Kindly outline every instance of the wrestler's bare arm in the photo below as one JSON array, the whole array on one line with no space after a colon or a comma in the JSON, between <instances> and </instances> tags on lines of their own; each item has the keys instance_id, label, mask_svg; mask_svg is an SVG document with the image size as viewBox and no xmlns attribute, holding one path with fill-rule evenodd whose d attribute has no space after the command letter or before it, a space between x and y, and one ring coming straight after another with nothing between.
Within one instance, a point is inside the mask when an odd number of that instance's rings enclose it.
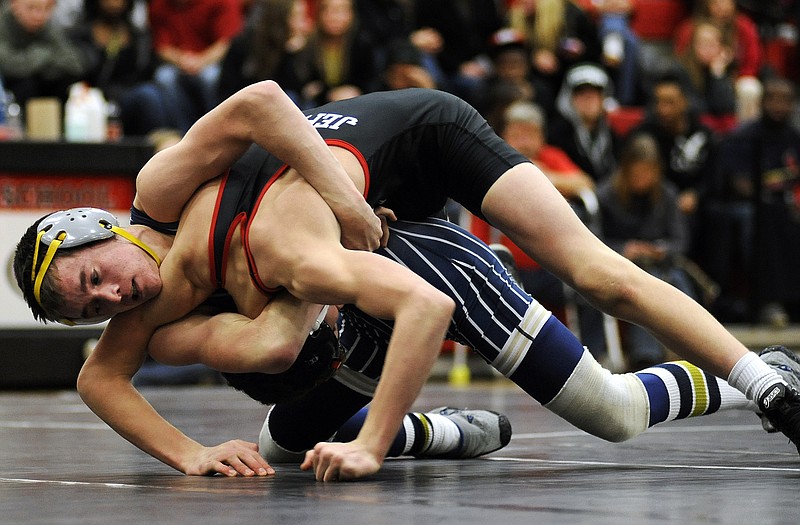
<instances>
[{"instance_id":1,"label":"wrestler's bare arm","mask_svg":"<svg viewBox=\"0 0 800 525\"><path fill-rule=\"evenodd\" d=\"M379 318L394 319L394 326L380 380L365 423L355 440L349 443L320 443L310 452L311 458L306 460L306 468L313 468L318 480L354 479L374 473L379 469L405 414L411 407L428 378L437 357L454 309L452 300L406 268L376 254L335 248L330 250L316 250L317 260L311 260L311 255L287 288L292 294L310 301L353 304L363 311Z\"/></svg>"},{"instance_id":2,"label":"wrestler's bare arm","mask_svg":"<svg viewBox=\"0 0 800 525\"><path fill-rule=\"evenodd\" d=\"M250 246L262 274L271 276L270 286L280 285L297 298L317 304L353 304L363 311L375 317L394 320L394 327L380 381L365 424L355 441L344 444L320 444L316 450L315 475L320 480L357 478L378 471L405 413L409 410L427 379L437 357L454 309L451 299L408 269L378 254L347 250L338 243L338 224L330 211L307 184L292 181L287 173L286 179L275 183L250 224Z\"/></svg>"},{"instance_id":3,"label":"wrestler's bare arm","mask_svg":"<svg viewBox=\"0 0 800 525\"><path fill-rule=\"evenodd\" d=\"M381 235L380 222L357 188L316 131L301 112L274 81L265 81L243 88L197 121L179 143L158 153L144 166L137 178L137 195L133 203L156 220L165 221L177 220L182 209L196 189L209 180L222 174L254 143L264 148L297 170L323 197L342 225L342 241L344 245L356 249L374 249L378 247Z\"/></svg>"},{"instance_id":4,"label":"wrestler's bare arm","mask_svg":"<svg viewBox=\"0 0 800 525\"><path fill-rule=\"evenodd\" d=\"M148 342L157 326L182 315L197 304L195 293L185 280L167 278L161 294L147 304L114 317L109 323L95 349L84 364L78 378L78 390L85 403L116 432L142 450L177 470L189 474L265 475L274 472L258 453L256 444L235 440L213 447L205 447L188 437L161 417L133 386L130 381L145 359Z\"/></svg>"},{"instance_id":5,"label":"wrestler's bare arm","mask_svg":"<svg viewBox=\"0 0 800 525\"><path fill-rule=\"evenodd\" d=\"M304 302L285 292L276 297L253 319L237 313L218 313L202 308L181 319L160 327L149 341L148 352L153 358L162 363L176 366L200 363L222 372L249 372L280 373L289 368L295 360L323 306Z\"/></svg>"}]
</instances>

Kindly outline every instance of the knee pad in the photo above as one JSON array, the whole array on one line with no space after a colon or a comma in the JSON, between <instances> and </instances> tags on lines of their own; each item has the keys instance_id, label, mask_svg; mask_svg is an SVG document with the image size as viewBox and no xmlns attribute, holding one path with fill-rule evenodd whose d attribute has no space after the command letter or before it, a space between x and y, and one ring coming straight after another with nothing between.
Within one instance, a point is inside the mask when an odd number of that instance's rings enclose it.
<instances>
[{"instance_id":1,"label":"knee pad","mask_svg":"<svg viewBox=\"0 0 800 525\"><path fill-rule=\"evenodd\" d=\"M277 444L272 437L269 427L270 416L274 407L273 405L270 409L266 417L259 436L259 454L270 463L295 463L300 464L303 460L305 455L305 451L294 452L286 449Z\"/></svg>"},{"instance_id":2,"label":"knee pad","mask_svg":"<svg viewBox=\"0 0 800 525\"><path fill-rule=\"evenodd\" d=\"M593 435L611 442L621 442L636 436L648 428L649 416L649 404L647 394L643 384L634 374L613 374L601 366L585 348L583 354L572 374L555 397L544 406L577 427Z\"/></svg>"}]
</instances>

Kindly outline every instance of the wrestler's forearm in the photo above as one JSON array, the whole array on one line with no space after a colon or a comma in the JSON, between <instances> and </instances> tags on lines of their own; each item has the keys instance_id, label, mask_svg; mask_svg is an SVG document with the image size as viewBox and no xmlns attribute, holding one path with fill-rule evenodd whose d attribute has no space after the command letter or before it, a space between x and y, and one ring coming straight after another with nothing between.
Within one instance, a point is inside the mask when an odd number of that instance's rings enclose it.
<instances>
[{"instance_id":1,"label":"wrestler's forearm","mask_svg":"<svg viewBox=\"0 0 800 525\"><path fill-rule=\"evenodd\" d=\"M155 410L135 389L128 378L121 376L105 376L100 372L84 367L79 378L78 389L82 399L91 410L121 436L140 449L166 464L182 472L187 473L187 458L196 456L203 446L188 437L161 417Z\"/></svg>"},{"instance_id":2,"label":"wrestler's forearm","mask_svg":"<svg viewBox=\"0 0 800 525\"><path fill-rule=\"evenodd\" d=\"M352 181L320 136L299 109L274 81L264 81L242 89L197 121L178 144L156 154L144 167L137 178L137 205L157 220L168 221L177 220L183 207L195 191L204 183L222 174L254 143L264 148L300 172L324 198L337 216L352 214L365 209L371 211Z\"/></svg>"},{"instance_id":3,"label":"wrestler's forearm","mask_svg":"<svg viewBox=\"0 0 800 525\"><path fill-rule=\"evenodd\" d=\"M405 415L410 409L428 378L441 349L441 345L452 310L443 311L440 307L426 308L416 307L413 312L402 312L395 321L393 334L387 352L387 356L378 386L367 417L356 441L363 445L381 461L386 455L393 441Z\"/></svg>"},{"instance_id":4,"label":"wrestler's forearm","mask_svg":"<svg viewBox=\"0 0 800 525\"><path fill-rule=\"evenodd\" d=\"M150 340L148 351L157 361L176 366L200 363L224 372L248 372L279 373L284 371L294 362L304 343L312 326L322 307L300 301L285 294L268 304L254 320L236 313L197 313L159 328Z\"/></svg>"},{"instance_id":5,"label":"wrestler's forearm","mask_svg":"<svg viewBox=\"0 0 800 525\"><path fill-rule=\"evenodd\" d=\"M375 249L380 233L380 224L354 182L315 129L283 91L274 83L268 81L255 84L247 98L243 98L243 115L251 121L247 128L250 132L250 140L266 149L295 169L323 198L343 227L343 240L346 247ZM358 238L359 232L367 231L373 238L371 242Z\"/></svg>"}]
</instances>

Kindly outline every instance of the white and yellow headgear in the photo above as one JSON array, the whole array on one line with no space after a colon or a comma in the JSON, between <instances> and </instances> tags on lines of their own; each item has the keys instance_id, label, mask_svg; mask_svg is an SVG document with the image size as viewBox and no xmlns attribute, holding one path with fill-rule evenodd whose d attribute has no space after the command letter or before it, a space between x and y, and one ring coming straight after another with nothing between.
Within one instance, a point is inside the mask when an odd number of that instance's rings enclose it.
<instances>
[{"instance_id":1,"label":"white and yellow headgear","mask_svg":"<svg viewBox=\"0 0 800 525\"><path fill-rule=\"evenodd\" d=\"M120 227L117 218L112 214L102 209L88 207L57 211L44 218L37 227L37 238L34 250L31 278L33 285L33 292L37 302L41 305L41 288L44 277L52 262L59 248L72 248L118 235L144 250L160 267L161 261L154 251L137 238ZM36 264L38 258L39 246L43 242L48 248L38 270ZM69 325L80 324L87 324L80 321L63 319L59 321ZM90 323L99 322L91 319Z\"/></svg>"}]
</instances>

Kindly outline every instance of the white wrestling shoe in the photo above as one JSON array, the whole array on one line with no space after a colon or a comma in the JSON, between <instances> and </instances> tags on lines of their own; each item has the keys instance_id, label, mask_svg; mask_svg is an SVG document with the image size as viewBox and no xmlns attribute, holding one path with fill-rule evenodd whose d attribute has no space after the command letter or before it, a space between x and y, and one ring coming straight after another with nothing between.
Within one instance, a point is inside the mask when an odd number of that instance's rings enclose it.
<instances>
[{"instance_id":1,"label":"white wrestling shoe","mask_svg":"<svg viewBox=\"0 0 800 525\"><path fill-rule=\"evenodd\" d=\"M443 458L475 458L495 451L504 447L509 443L512 433L512 428L507 416L492 411L482 410L459 409L450 407L441 407L426 413L441 415L453 421L461 432L461 445L454 451L434 457Z\"/></svg>"}]
</instances>

